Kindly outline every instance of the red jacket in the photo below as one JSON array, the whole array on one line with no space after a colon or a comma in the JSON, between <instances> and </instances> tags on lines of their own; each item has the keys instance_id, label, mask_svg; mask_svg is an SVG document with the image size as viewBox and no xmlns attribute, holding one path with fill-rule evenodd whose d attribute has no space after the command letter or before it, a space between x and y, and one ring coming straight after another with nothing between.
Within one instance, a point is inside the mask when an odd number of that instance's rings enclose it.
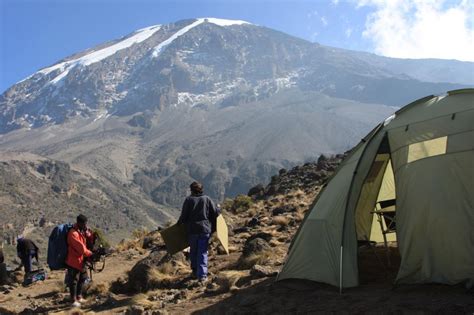
<instances>
[{"instance_id":1,"label":"red jacket","mask_svg":"<svg viewBox=\"0 0 474 315\"><path fill-rule=\"evenodd\" d=\"M85 257L91 257L92 253L86 246L86 241L85 237L82 232L81 233L75 224L69 232L67 238L68 248L68 252L66 260L66 264L71 267L78 270L82 271L84 267L84 263Z\"/></svg>"}]
</instances>

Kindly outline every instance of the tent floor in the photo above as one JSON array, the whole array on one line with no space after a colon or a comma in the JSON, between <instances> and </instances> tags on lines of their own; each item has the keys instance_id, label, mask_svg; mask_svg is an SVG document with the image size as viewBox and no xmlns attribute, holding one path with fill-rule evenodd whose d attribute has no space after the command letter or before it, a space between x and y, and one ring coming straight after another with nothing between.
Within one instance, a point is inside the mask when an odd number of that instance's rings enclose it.
<instances>
[{"instance_id":1,"label":"tent floor","mask_svg":"<svg viewBox=\"0 0 474 315\"><path fill-rule=\"evenodd\" d=\"M396 242L392 243L389 243L389 259L387 256L387 250L384 245L379 243L375 245L359 247L358 255L359 273L359 281L361 285L366 284L377 283L381 284L382 283L389 285L393 283L396 278L400 265L400 256Z\"/></svg>"}]
</instances>

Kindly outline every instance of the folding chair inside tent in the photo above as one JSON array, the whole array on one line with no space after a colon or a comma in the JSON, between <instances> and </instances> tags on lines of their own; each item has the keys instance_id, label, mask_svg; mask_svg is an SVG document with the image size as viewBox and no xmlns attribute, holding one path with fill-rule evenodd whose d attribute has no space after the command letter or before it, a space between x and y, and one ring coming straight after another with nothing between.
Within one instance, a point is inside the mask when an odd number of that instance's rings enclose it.
<instances>
[{"instance_id":1,"label":"folding chair inside tent","mask_svg":"<svg viewBox=\"0 0 474 315\"><path fill-rule=\"evenodd\" d=\"M396 233L396 210L395 212L396 201L394 198L389 200L385 200L377 202L374 213L376 214L379 222L383 237L386 250L387 256L388 265L390 266L390 252L388 247L387 238L386 234L391 233Z\"/></svg>"}]
</instances>

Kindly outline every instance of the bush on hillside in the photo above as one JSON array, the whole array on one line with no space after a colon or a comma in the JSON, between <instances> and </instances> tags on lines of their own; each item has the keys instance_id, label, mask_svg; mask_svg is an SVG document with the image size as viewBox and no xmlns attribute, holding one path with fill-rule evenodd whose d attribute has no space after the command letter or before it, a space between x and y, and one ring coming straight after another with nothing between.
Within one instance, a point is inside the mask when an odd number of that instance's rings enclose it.
<instances>
[{"instance_id":1,"label":"bush on hillside","mask_svg":"<svg viewBox=\"0 0 474 315\"><path fill-rule=\"evenodd\" d=\"M233 203L234 203L233 199L229 198L225 198L223 202L221 204L221 209L224 211L228 211L228 212L232 211Z\"/></svg>"},{"instance_id":2,"label":"bush on hillside","mask_svg":"<svg viewBox=\"0 0 474 315\"><path fill-rule=\"evenodd\" d=\"M143 229L138 228L140 229L134 229L136 230L132 231L132 236L137 239L140 239L146 236L149 232L147 228L141 228Z\"/></svg>"},{"instance_id":3,"label":"bush on hillside","mask_svg":"<svg viewBox=\"0 0 474 315\"><path fill-rule=\"evenodd\" d=\"M251 197L244 195L238 195L234 200L232 206L232 211L236 213L239 213L247 211L251 207L253 203L253 199Z\"/></svg>"},{"instance_id":4,"label":"bush on hillside","mask_svg":"<svg viewBox=\"0 0 474 315\"><path fill-rule=\"evenodd\" d=\"M106 238L103 231L102 230L98 228L91 229L97 236L96 244L106 249L109 249L111 246L107 239Z\"/></svg>"}]
</instances>

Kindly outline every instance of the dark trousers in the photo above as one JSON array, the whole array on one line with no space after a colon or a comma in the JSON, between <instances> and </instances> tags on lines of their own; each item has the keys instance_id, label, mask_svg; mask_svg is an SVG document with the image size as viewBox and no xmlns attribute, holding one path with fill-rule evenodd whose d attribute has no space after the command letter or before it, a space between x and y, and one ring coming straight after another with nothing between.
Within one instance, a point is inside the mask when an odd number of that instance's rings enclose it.
<instances>
[{"instance_id":1,"label":"dark trousers","mask_svg":"<svg viewBox=\"0 0 474 315\"><path fill-rule=\"evenodd\" d=\"M32 270L32 261L35 256L36 258L36 252L33 250L32 250L27 253L24 253L20 258L24 267L25 271L25 274L27 274L31 272Z\"/></svg>"},{"instance_id":2,"label":"dark trousers","mask_svg":"<svg viewBox=\"0 0 474 315\"><path fill-rule=\"evenodd\" d=\"M87 274L86 270L80 271L74 268L68 266L67 271L67 276L66 274L67 283L70 292L71 298L73 301L80 298L82 295L82 288L87 278Z\"/></svg>"},{"instance_id":3,"label":"dark trousers","mask_svg":"<svg viewBox=\"0 0 474 315\"><path fill-rule=\"evenodd\" d=\"M189 237L190 249L190 253L191 267L194 275L199 279L207 277L208 269L208 246L210 234L190 234Z\"/></svg>"}]
</instances>

